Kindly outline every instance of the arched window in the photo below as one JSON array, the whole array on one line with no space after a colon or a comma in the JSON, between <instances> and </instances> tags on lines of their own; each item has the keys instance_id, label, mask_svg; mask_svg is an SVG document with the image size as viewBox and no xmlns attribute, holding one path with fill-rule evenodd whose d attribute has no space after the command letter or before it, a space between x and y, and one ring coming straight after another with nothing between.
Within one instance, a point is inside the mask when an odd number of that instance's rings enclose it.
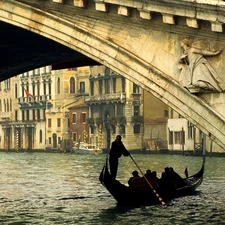
<instances>
[{"instance_id":1,"label":"arched window","mask_svg":"<svg viewBox=\"0 0 225 225\"><path fill-rule=\"evenodd\" d=\"M51 80L49 80L48 85L48 89L50 98L51 100Z\"/></svg>"},{"instance_id":2,"label":"arched window","mask_svg":"<svg viewBox=\"0 0 225 225\"><path fill-rule=\"evenodd\" d=\"M35 92L35 82L33 80L32 85L32 95L35 96L36 95Z\"/></svg>"},{"instance_id":3,"label":"arched window","mask_svg":"<svg viewBox=\"0 0 225 225\"><path fill-rule=\"evenodd\" d=\"M19 97L18 96L18 87L16 82L15 85L15 89L14 87L15 93L14 91L15 95L15 98Z\"/></svg>"},{"instance_id":4,"label":"arched window","mask_svg":"<svg viewBox=\"0 0 225 225\"><path fill-rule=\"evenodd\" d=\"M22 97L26 96L25 95L25 90L24 92L25 85L22 81L21 87L22 85L22 90L21 88L22 93Z\"/></svg>"},{"instance_id":5,"label":"arched window","mask_svg":"<svg viewBox=\"0 0 225 225\"><path fill-rule=\"evenodd\" d=\"M57 83L57 94L60 94L60 78L58 76Z\"/></svg>"},{"instance_id":6,"label":"arched window","mask_svg":"<svg viewBox=\"0 0 225 225\"><path fill-rule=\"evenodd\" d=\"M9 112L9 100L7 98L6 108L7 106L6 111L7 112Z\"/></svg>"},{"instance_id":7,"label":"arched window","mask_svg":"<svg viewBox=\"0 0 225 225\"><path fill-rule=\"evenodd\" d=\"M12 99L10 97L10 107L9 105L10 108L9 110L11 113L12 109Z\"/></svg>"},{"instance_id":8,"label":"arched window","mask_svg":"<svg viewBox=\"0 0 225 225\"><path fill-rule=\"evenodd\" d=\"M44 95L46 95L47 94L46 89L46 81L44 79L43 83Z\"/></svg>"},{"instance_id":9,"label":"arched window","mask_svg":"<svg viewBox=\"0 0 225 225\"><path fill-rule=\"evenodd\" d=\"M41 82L37 81L37 94L39 97L40 93L40 83Z\"/></svg>"},{"instance_id":10,"label":"arched window","mask_svg":"<svg viewBox=\"0 0 225 225\"><path fill-rule=\"evenodd\" d=\"M39 135L39 142L42 143L42 138L43 140L42 134L42 130L40 130Z\"/></svg>"},{"instance_id":11,"label":"arched window","mask_svg":"<svg viewBox=\"0 0 225 225\"><path fill-rule=\"evenodd\" d=\"M75 93L75 79L76 78L72 77L70 79L70 93Z\"/></svg>"}]
</instances>

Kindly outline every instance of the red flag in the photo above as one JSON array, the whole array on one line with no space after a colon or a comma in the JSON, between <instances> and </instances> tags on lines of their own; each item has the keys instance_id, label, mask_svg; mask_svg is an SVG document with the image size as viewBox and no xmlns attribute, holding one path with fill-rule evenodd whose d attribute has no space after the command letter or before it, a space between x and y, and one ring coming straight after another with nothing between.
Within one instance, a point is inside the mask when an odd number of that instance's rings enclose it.
<instances>
[{"instance_id":1,"label":"red flag","mask_svg":"<svg viewBox=\"0 0 225 225\"><path fill-rule=\"evenodd\" d=\"M188 171L187 166L184 172L186 177L187 179L188 177Z\"/></svg>"},{"instance_id":2,"label":"red flag","mask_svg":"<svg viewBox=\"0 0 225 225\"><path fill-rule=\"evenodd\" d=\"M34 95L31 94L24 88L25 93L27 97L32 97Z\"/></svg>"}]
</instances>

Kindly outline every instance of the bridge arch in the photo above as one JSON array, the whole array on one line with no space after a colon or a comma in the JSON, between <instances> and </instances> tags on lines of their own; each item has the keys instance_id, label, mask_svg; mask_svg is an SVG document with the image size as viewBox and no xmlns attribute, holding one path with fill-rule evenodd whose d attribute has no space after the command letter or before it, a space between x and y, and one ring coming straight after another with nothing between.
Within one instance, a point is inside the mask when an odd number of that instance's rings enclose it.
<instances>
[{"instance_id":1,"label":"bridge arch","mask_svg":"<svg viewBox=\"0 0 225 225\"><path fill-rule=\"evenodd\" d=\"M122 35L115 40L110 39L110 36L101 35L105 30L98 32L94 31L96 20L90 24L90 19L83 17L76 20L83 20L76 24L72 22L70 18L67 19L56 16L49 12L35 8L19 2L9 1L1 6L0 11L2 16L1 20L5 22L38 34L55 41L76 51L112 69L132 81L136 83L175 110L200 129L221 147L225 149L225 122L217 112L203 101L179 85L177 81L167 74L149 62L144 57L140 57L137 53L131 49L126 48L121 44L119 44L124 36ZM108 24L111 31L118 28Z\"/></svg>"}]
</instances>

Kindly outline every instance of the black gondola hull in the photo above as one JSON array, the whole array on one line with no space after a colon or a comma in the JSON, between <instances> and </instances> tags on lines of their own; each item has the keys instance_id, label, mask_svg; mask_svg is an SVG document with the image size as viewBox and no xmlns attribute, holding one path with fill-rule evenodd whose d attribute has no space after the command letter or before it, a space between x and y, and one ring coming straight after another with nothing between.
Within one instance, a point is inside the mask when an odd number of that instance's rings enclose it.
<instances>
[{"instance_id":1,"label":"black gondola hull","mask_svg":"<svg viewBox=\"0 0 225 225\"><path fill-rule=\"evenodd\" d=\"M153 190L151 189L147 191L142 190L137 188L135 189L127 186L112 178L109 172L108 167L108 161L106 161L100 174L99 179L101 183L109 192L114 198L117 202L119 204L130 206L137 206L148 205L161 204L160 197L165 203L171 199L194 194L196 190L202 182L203 180L204 168L204 164L200 171L196 174L190 177L183 179L183 184L176 188L170 189L163 187L157 190Z\"/></svg>"}]
</instances>

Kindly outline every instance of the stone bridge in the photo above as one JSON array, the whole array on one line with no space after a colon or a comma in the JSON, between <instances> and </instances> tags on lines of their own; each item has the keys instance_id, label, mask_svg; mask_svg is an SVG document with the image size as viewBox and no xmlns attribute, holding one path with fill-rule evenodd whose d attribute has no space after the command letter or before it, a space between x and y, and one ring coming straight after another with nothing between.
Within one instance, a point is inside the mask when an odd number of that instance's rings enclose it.
<instances>
[{"instance_id":1,"label":"stone bridge","mask_svg":"<svg viewBox=\"0 0 225 225\"><path fill-rule=\"evenodd\" d=\"M76 66L81 65L102 64L110 68L139 85L175 110L201 130L222 148L225 149L225 135L224 98L225 80L224 76L225 66L225 51L223 51L225 43L224 27L225 17L225 2L217 0L76 0L0 0L0 71L0 81L4 79L35 68L47 65L71 61L70 65Z\"/></svg>"}]
</instances>

